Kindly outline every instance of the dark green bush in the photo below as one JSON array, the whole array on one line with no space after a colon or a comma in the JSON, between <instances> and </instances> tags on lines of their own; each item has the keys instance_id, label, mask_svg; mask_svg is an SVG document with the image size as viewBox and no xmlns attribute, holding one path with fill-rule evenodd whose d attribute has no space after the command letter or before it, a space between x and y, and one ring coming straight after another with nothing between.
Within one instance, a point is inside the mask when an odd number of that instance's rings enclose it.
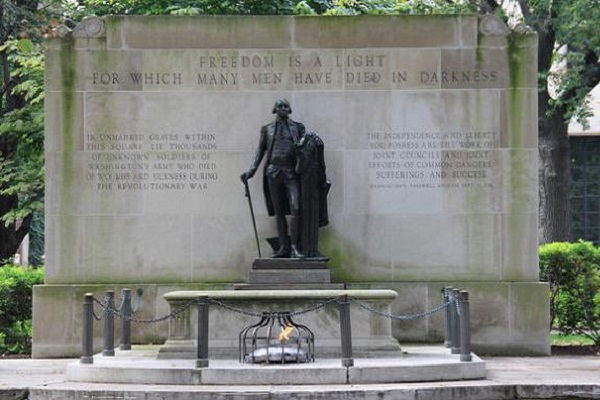
<instances>
[{"instance_id":1,"label":"dark green bush","mask_svg":"<svg viewBox=\"0 0 600 400\"><path fill-rule=\"evenodd\" d=\"M540 279L549 282L550 287L551 313L552 328L556 329L565 334L577 333L588 337L600 346L600 249L590 242L579 241L575 243L556 242L540 246Z\"/></svg>"},{"instance_id":2,"label":"dark green bush","mask_svg":"<svg viewBox=\"0 0 600 400\"><path fill-rule=\"evenodd\" d=\"M0 268L0 354L14 353L19 354L25 354L31 352L31 330L32 308L32 286L38 284L43 284L44 272L42 268L34 269L25 269L19 266L5 265Z\"/></svg>"}]
</instances>

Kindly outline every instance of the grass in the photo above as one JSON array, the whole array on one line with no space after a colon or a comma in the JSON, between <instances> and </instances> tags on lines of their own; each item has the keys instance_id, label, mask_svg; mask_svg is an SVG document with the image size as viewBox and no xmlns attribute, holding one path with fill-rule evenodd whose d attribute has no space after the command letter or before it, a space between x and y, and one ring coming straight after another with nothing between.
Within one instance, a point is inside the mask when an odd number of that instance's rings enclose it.
<instances>
[{"instance_id":1,"label":"grass","mask_svg":"<svg viewBox=\"0 0 600 400\"><path fill-rule=\"evenodd\" d=\"M555 333L551 333L551 344L554 346L588 346L594 344L592 340L582 335L576 334L567 334L569 335Z\"/></svg>"}]
</instances>

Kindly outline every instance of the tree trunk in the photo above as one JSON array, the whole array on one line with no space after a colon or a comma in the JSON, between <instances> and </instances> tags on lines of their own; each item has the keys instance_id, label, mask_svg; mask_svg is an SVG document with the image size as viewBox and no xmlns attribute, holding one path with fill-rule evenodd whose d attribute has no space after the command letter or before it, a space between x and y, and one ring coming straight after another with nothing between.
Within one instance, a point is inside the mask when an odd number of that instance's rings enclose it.
<instances>
[{"instance_id":1,"label":"tree trunk","mask_svg":"<svg viewBox=\"0 0 600 400\"><path fill-rule=\"evenodd\" d=\"M557 111L549 115L540 114L539 119L539 208L540 215L539 234L540 244L570 240L570 210L569 203L570 181L570 147L568 137L568 126L561 112Z\"/></svg>"},{"instance_id":2,"label":"tree trunk","mask_svg":"<svg viewBox=\"0 0 600 400\"><path fill-rule=\"evenodd\" d=\"M570 240L570 209L569 204L570 182L570 146L568 138L568 123L564 118L566 111L563 107L551 107L552 100L548 87L548 82L544 81L540 87L538 96L539 182L539 244ZM551 24L538 21L533 21L538 33L538 71L542 73L549 70L552 64L556 38L554 31ZM524 15L532 16L525 1L518 1L524 9Z\"/></svg>"},{"instance_id":3,"label":"tree trunk","mask_svg":"<svg viewBox=\"0 0 600 400\"><path fill-rule=\"evenodd\" d=\"M16 224L12 223L7 226L3 221L0 221L0 263L6 261L14 255L18 249L23 239L28 232L30 223L30 218L26 218L20 225L18 230ZM3 215L14 208L18 201L17 196L0 196L0 216Z\"/></svg>"}]
</instances>

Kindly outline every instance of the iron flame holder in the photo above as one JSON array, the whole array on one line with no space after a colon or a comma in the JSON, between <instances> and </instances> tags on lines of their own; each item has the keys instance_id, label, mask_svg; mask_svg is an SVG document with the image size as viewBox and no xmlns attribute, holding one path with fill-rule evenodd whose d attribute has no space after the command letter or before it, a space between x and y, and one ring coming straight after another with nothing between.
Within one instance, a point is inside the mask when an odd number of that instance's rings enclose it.
<instances>
[{"instance_id":1,"label":"iron flame holder","mask_svg":"<svg viewBox=\"0 0 600 400\"><path fill-rule=\"evenodd\" d=\"M265 363L269 364L276 363L280 364L289 363L295 363L314 362L314 334L307 326L299 324L292 320L290 311L282 312L263 312L259 322L244 328L239 335L239 359L241 363ZM292 328L288 340L279 340L280 333L288 327Z\"/></svg>"}]
</instances>

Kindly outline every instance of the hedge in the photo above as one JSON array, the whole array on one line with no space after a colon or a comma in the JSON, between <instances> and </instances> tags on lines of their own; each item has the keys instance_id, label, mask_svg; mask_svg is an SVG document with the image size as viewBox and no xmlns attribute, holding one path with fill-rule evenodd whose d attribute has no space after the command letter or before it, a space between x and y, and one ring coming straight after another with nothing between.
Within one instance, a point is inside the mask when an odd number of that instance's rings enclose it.
<instances>
[{"instance_id":1,"label":"hedge","mask_svg":"<svg viewBox=\"0 0 600 400\"><path fill-rule=\"evenodd\" d=\"M31 330L32 308L32 289L33 285L42 284L44 277L44 268L26 269L20 266L9 265L5 265L0 268L0 354L29 354L31 350Z\"/></svg>"},{"instance_id":2,"label":"hedge","mask_svg":"<svg viewBox=\"0 0 600 400\"><path fill-rule=\"evenodd\" d=\"M550 284L551 315L552 328L564 334L580 334L593 340L595 344L600 345L600 248L589 242L579 241L575 243L558 242L542 245L539 250L540 279Z\"/></svg>"}]
</instances>

